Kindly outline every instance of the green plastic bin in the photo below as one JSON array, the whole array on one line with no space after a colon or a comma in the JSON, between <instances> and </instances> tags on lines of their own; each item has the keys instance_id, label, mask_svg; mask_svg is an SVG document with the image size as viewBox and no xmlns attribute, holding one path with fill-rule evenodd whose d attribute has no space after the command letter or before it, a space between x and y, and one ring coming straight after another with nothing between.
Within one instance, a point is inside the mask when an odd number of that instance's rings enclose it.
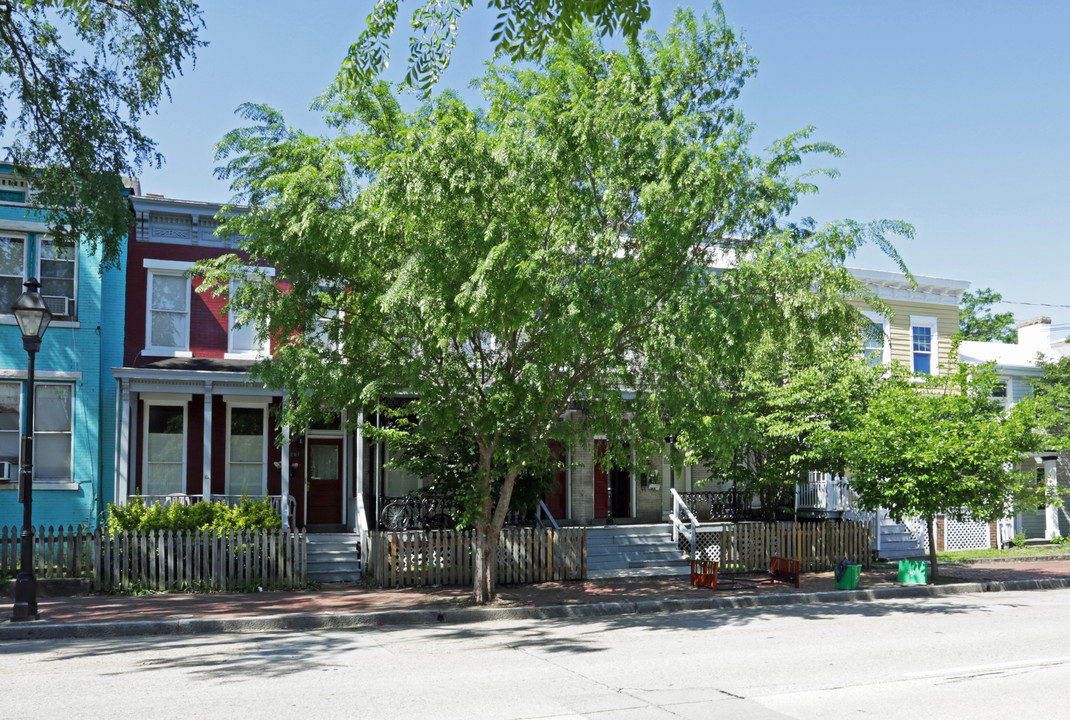
<instances>
[{"instance_id":1,"label":"green plastic bin","mask_svg":"<svg viewBox=\"0 0 1070 720\"><path fill-rule=\"evenodd\" d=\"M898 571L898 582L906 584L928 584L929 565L928 561L900 560Z\"/></svg>"},{"instance_id":2,"label":"green plastic bin","mask_svg":"<svg viewBox=\"0 0 1070 720\"><path fill-rule=\"evenodd\" d=\"M858 564L848 564L842 577L835 581L835 588L841 590L852 590L856 589L859 583L862 566Z\"/></svg>"}]
</instances>

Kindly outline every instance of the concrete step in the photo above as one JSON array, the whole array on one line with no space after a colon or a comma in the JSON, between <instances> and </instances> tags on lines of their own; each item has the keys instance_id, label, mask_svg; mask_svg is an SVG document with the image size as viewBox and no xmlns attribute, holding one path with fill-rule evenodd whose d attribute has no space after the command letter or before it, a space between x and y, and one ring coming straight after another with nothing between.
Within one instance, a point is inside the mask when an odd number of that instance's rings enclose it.
<instances>
[{"instance_id":1,"label":"concrete step","mask_svg":"<svg viewBox=\"0 0 1070 720\"><path fill-rule=\"evenodd\" d=\"M360 534L352 533L310 533L306 535L308 543L306 549L308 579L317 582L350 582L361 579L360 547L359 549Z\"/></svg>"}]
</instances>

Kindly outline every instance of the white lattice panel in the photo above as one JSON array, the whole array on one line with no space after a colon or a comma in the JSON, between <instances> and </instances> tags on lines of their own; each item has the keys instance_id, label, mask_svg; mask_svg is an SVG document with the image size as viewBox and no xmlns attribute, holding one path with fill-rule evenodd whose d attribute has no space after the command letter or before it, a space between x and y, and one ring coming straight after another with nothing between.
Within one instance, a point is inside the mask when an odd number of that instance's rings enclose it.
<instances>
[{"instance_id":1,"label":"white lattice panel","mask_svg":"<svg viewBox=\"0 0 1070 720\"><path fill-rule=\"evenodd\" d=\"M991 547L990 528L988 523L974 521L960 522L951 518L945 518L945 549L949 551L956 550L983 549Z\"/></svg>"}]
</instances>

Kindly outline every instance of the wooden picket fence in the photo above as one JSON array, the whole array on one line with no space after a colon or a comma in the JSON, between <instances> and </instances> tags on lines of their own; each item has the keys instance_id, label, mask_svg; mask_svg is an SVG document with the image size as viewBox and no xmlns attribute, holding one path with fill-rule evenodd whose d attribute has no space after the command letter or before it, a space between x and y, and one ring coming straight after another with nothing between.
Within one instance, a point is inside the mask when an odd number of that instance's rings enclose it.
<instances>
[{"instance_id":1,"label":"wooden picket fence","mask_svg":"<svg viewBox=\"0 0 1070 720\"><path fill-rule=\"evenodd\" d=\"M473 583L473 550L475 546L475 531L437 531L369 532L369 574L385 587L403 587L437 585L467 585ZM587 556L586 530L582 528L543 529L527 528L505 528L501 533L499 540L496 583L505 585L563 580L585 579Z\"/></svg>"},{"instance_id":2,"label":"wooden picket fence","mask_svg":"<svg viewBox=\"0 0 1070 720\"><path fill-rule=\"evenodd\" d=\"M720 561L721 573L740 572L768 572L772 556L799 559L801 572L821 572L833 569L836 563L844 559L853 564L863 564L868 570L871 562L871 529L869 523L853 521L825 521L808 523L770 523L750 522L702 528L697 533L695 556L699 559ZM688 551L686 538L681 534L681 550Z\"/></svg>"},{"instance_id":3,"label":"wooden picket fence","mask_svg":"<svg viewBox=\"0 0 1070 720\"><path fill-rule=\"evenodd\" d=\"M300 533L266 530L145 531L108 533L100 530L92 532L71 527L58 529L41 527L36 533L35 572L38 578L90 578L93 591L172 590L220 591L251 589L289 589L303 587L307 584L307 557L305 536ZM19 561L19 531L5 526L0 532L0 573L13 576L17 573Z\"/></svg>"}]
</instances>

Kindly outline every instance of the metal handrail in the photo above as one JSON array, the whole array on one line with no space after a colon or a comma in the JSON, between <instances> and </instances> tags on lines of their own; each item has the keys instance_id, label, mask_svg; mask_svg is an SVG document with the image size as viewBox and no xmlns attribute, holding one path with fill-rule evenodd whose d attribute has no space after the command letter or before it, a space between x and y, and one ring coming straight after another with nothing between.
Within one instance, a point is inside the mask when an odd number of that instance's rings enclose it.
<instances>
[{"instance_id":1,"label":"metal handrail","mask_svg":"<svg viewBox=\"0 0 1070 720\"><path fill-rule=\"evenodd\" d=\"M561 529L543 500L540 500L536 509L536 524L544 528L547 526L543 523L543 515L548 521L549 526L555 529Z\"/></svg>"},{"instance_id":2,"label":"metal handrail","mask_svg":"<svg viewBox=\"0 0 1070 720\"><path fill-rule=\"evenodd\" d=\"M673 530L673 541L677 543L681 530L687 534L690 546L690 557L694 558L697 539L697 532L701 524L675 488L670 488L670 494L673 500L673 508L669 516ZM686 525L682 522L680 511L681 507L688 518L690 524Z\"/></svg>"}]
</instances>

